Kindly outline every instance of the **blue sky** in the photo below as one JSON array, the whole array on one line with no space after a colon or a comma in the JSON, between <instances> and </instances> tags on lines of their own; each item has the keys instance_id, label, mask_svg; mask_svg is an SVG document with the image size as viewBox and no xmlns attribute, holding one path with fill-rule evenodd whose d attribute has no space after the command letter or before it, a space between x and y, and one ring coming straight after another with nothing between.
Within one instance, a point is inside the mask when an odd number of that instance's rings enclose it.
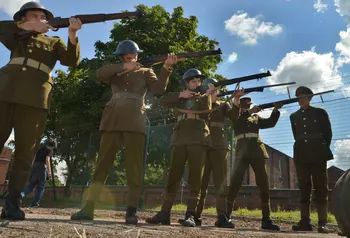
<instances>
[{"instance_id":1,"label":"blue sky","mask_svg":"<svg viewBox=\"0 0 350 238\"><path fill-rule=\"evenodd\" d=\"M310 1L294 0L270 0L266 1L256 0L220 0L215 2L207 0L176 1L160 0L137 1L137 0L122 1L103 0L99 1L85 0L77 0L73 1L63 0L57 1L41 0L42 4L57 16L68 17L76 14L109 13L124 10L134 11L134 5L143 4L150 6L160 4L172 13L174 7L182 6L185 11L185 16L196 15L199 20L198 29L199 33L215 39L220 42L219 46L223 52L224 62L219 65L217 73L229 78L258 73L263 69L270 69L273 74L270 80L252 81L241 85L245 87L274 83L293 81L310 87L315 91L335 89L336 93L323 96L324 101L330 102L316 104L328 110L332 123L335 139L343 139L333 141L332 148L337 157L336 161L329 164L335 164L345 169L349 168L350 140L350 128L347 122L350 115L350 104L346 97L350 96L350 92L348 72L350 59L350 30L346 16L350 16L350 7L345 0ZM261 131L262 139L268 144L291 156L293 140L289 122L289 114L299 108L294 104L284 108L280 121L275 128ZM98 40L105 41L109 40L109 32L113 26L112 22L85 25L79 33L83 57L91 58L94 54L94 43ZM287 92L285 88L276 91L268 91L251 95L256 104L288 98ZM9 6L2 0L0 6L4 11L0 11L0 19L12 19L5 11L11 12L10 8L16 6ZM0 65L6 64L10 55L4 47L0 45ZM57 35L67 39L67 29L63 29L49 35ZM294 95L295 86L289 89ZM18 0L10 4L14 5L22 1ZM262 116L268 115L270 111L265 111ZM66 69L58 64L57 69ZM231 54L232 62L228 60ZM313 101L320 101L319 97Z\"/></svg>"}]
</instances>

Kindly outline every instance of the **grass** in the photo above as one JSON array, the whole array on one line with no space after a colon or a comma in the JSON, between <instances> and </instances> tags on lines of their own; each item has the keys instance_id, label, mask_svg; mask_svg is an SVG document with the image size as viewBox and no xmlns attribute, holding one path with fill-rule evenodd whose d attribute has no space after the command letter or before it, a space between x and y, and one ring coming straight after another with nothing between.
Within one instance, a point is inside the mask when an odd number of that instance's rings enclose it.
<instances>
[{"instance_id":1,"label":"grass","mask_svg":"<svg viewBox=\"0 0 350 238\"><path fill-rule=\"evenodd\" d=\"M69 199L60 197L56 203L50 198L44 199L42 203L45 207L57 208L80 207L84 202L78 199ZM279 208L278 207L277 211L271 211L271 219L281 220L285 220L293 222L298 222L300 218L300 210L286 211ZM261 218L261 210L257 209L253 210L250 210L246 208L240 208L237 210L233 211L232 215L235 216L252 217ZM97 209L111 209L117 207L125 207L125 204L118 204L111 202L99 202L96 206ZM182 212L186 211L186 204L176 204L172 207L172 211ZM204 209L203 214L216 215L216 207L211 207ZM317 224L318 219L317 212L313 211L311 213L311 220L313 224ZM153 207L144 206L142 210L155 210L159 211L161 208L160 204L159 206ZM331 223L336 224L336 220L333 214L328 213L328 222ZM24 202L26 204L30 204L32 198L27 197Z\"/></svg>"},{"instance_id":2,"label":"grass","mask_svg":"<svg viewBox=\"0 0 350 238\"><path fill-rule=\"evenodd\" d=\"M278 207L277 211L272 211L271 213L271 217L272 219L281 220L286 220L294 222L298 222L300 219L300 212L299 210L287 211L282 210ZM233 211L232 215L235 216L256 217L260 218L261 216L261 210L257 209L253 210L249 210L246 208L240 208L237 210ZM177 204L173 206L172 211L185 212L186 210L186 205L184 204ZM215 215L216 213L216 208L214 207L211 207L204 209L203 214L208 214ZM311 213L311 219L312 223L317 224L318 220L317 212L313 211ZM329 213L328 214L328 222L336 224L336 220L333 214ZM160 206L156 207L152 209L159 210L160 210Z\"/></svg>"}]
</instances>

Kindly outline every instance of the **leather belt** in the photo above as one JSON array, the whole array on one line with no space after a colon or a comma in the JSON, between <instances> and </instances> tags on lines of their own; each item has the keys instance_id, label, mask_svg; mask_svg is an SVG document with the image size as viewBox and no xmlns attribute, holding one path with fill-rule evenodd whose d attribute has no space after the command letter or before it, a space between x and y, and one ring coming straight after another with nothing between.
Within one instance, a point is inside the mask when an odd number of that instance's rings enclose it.
<instances>
[{"instance_id":1,"label":"leather belt","mask_svg":"<svg viewBox=\"0 0 350 238\"><path fill-rule=\"evenodd\" d=\"M257 138L259 137L258 133L242 133L244 134L240 134L237 136L237 140L247 138Z\"/></svg>"},{"instance_id":2,"label":"leather belt","mask_svg":"<svg viewBox=\"0 0 350 238\"><path fill-rule=\"evenodd\" d=\"M29 58L27 60L26 58L26 63L24 57L15 57L17 58L12 58L8 64L17 65L27 66L32 68L37 69L46 73L49 75L51 75L51 73L52 69L43 63L40 62ZM22 69L25 70L25 68Z\"/></svg>"},{"instance_id":3,"label":"leather belt","mask_svg":"<svg viewBox=\"0 0 350 238\"><path fill-rule=\"evenodd\" d=\"M210 122L210 127L215 127L224 128L224 123L218 122Z\"/></svg>"},{"instance_id":4,"label":"leather belt","mask_svg":"<svg viewBox=\"0 0 350 238\"><path fill-rule=\"evenodd\" d=\"M323 139L325 138L321 135L323 134L303 134L305 135L301 135L297 137L297 140L312 139Z\"/></svg>"},{"instance_id":5,"label":"leather belt","mask_svg":"<svg viewBox=\"0 0 350 238\"><path fill-rule=\"evenodd\" d=\"M200 118L199 114L181 114L183 115L179 115L177 119L177 121L180 121L186 119L191 119L202 120L204 119Z\"/></svg>"},{"instance_id":6,"label":"leather belt","mask_svg":"<svg viewBox=\"0 0 350 238\"><path fill-rule=\"evenodd\" d=\"M140 95L135 93L127 92L117 92L112 95L112 99L131 99L142 100L143 98L144 97Z\"/></svg>"}]
</instances>

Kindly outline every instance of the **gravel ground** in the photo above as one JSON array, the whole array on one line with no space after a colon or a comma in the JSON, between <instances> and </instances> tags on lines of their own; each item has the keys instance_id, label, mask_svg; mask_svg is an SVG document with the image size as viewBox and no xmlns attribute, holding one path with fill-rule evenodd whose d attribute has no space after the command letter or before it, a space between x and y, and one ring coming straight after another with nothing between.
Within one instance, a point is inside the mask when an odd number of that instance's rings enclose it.
<instances>
[{"instance_id":1,"label":"gravel ground","mask_svg":"<svg viewBox=\"0 0 350 238\"><path fill-rule=\"evenodd\" d=\"M291 232L291 224L281 223L282 232L269 232L261 230L259 221L245 219L235 220L236 229L219 229L214 226L215 218L212 216L206 216L203 220L204 224L202 227L190 228L185 228L177 223L177 219L183 217L179 215L172 215L172 226L150 225L144 222L145 218L156 214L152 212L138 212L141 222L138 226L124 225L124 212L101 210L96 211L94 221L86 222L78 222L70 220L70 215L77 210L73 209L29 208L31 209L25 209L26 215L26 221L21 221L11 222L6 226L0 228L0 237L96 237L191 237L279 237L283 238L296 237L309 237L330 238L341 237L337 235L338 230L334 229L332 234L319 234L315 232L301 233Z\"/></svg>"}]
</instances>

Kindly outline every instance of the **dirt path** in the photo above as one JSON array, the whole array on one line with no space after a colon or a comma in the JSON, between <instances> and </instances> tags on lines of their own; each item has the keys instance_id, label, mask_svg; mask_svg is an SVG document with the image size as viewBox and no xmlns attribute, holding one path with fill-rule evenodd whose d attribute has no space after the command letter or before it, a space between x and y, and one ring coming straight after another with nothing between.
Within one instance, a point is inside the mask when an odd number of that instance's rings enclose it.
<instances>
[{"instance_id":1,"label":"dirt path","mask_svg":"<svg viewBox=\"0 0 350 238\"><path fill-rule=\"evenodd\" d=\"M148 225L143 219L155 213L141 212L138 214L141 219L141 223L137 226L129 226L124 224L123 216L124 212L106 211L96 211L95 221L87 222L78 222L70 220L70 215L76 210L70 209L54 209L39 208L35 209L26 209L26 221L11 222L5 227L0 227L0 237L83 237L84 231L87 237L176 237L267 237L300 237L341 238L336 234L300 233L290 232L290 224L280 224L284 232L267 232L260 229L260 224L258 221L238 220L235 221L237 229L219 229L213 226L215 219L212 217L205 218L203 227L193 228L185 228L179 225L176 221L180 216L176 215L172 217L172 226Z\"/></svg>"}]
</instances>

